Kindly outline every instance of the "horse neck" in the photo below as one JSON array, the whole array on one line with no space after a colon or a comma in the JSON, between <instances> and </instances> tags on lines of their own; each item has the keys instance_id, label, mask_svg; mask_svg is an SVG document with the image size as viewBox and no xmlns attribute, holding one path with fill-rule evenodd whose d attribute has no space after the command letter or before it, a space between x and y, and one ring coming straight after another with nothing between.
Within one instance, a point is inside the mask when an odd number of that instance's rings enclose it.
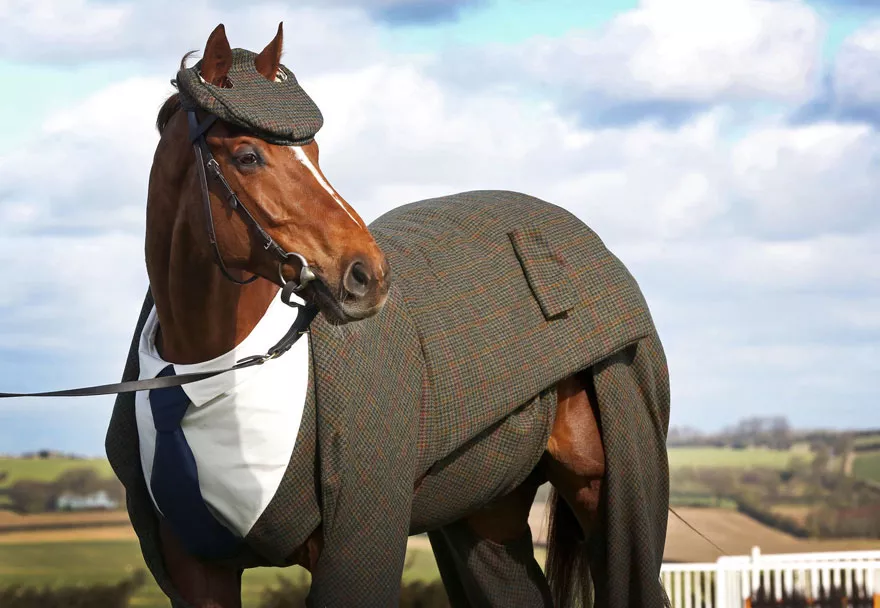
<instances>
[{"instance_id":1,"label":"horse neck","mask_svg":"<svg viewBox=\"0 0 880 608\"><path fill-rule=\"evenodd\" d=\"M262 278L246 285L239 285L225 278L211 255L204 228L191 226L187 219L191 215L182 210L186 196L199 196L196 183L192 178L193 158L181 152L192 151L185 143L160 141L150 179L145 250L148 276L160 327L156 345L163 359L172 363L189 364L210 360L230 351L247 337L259 321L277 293L278 287Z\"/></svg>"}]
</instances>

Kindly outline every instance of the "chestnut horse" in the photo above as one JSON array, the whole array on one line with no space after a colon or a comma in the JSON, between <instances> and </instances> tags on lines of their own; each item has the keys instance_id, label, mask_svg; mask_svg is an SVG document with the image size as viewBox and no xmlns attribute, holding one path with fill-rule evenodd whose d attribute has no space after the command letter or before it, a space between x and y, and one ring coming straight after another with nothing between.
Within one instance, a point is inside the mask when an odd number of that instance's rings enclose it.
<instances>
[{"instance_id":1,"label":"chestnut horse","mask_svg":"<svg viewBox=\"0 0 880 608\"><path fill-rule=\"evenodd\" d=\"M160 136L150 176L147 213L146 266L161 330L156 343L164 361L187 364L210 360L230 351L249 335L284 283L303 274L300 258L294 256L279 270L277 261L213 187L210 202L223 267L218 264L205 229L206 219L187 121L176 94L166 101L156 121ZM320 168L317 142L296 148L274 145L219 120L206 133L207 145L233 191L283 250L301 253L314 277L300 292L303 299L316 305L332 324L346 324L375 315L384 305L392 279L385 257L357 212L334 190ZM581 559L584 539L589 541L599 519L605 460L591 375L585 372L557 384L558 409L543 459L534 473L517 490L470 515L466 522L483 538L499 543L522 536L528 525L528 514L539 485L549 480L554 489L547 576L557 606L576 596L586 598L590 593L588 563ZM162 554L176 590L195 607L240 607L241 570L201 561L187 553L168 526L161 524ZM201 74L206 82L222 86L231 62L230 47L222 24L212 32L205 47ZM282 31L280 25L276 36L257 57L256 71L272 81L279 68L282 49ZM316 565L323 543L319 527L297 553L296 562L310 571ZM601 581L594 581L597 601L602 597ZM260 279L244 283L251 274Z\"/></svg>"}]
</instances>

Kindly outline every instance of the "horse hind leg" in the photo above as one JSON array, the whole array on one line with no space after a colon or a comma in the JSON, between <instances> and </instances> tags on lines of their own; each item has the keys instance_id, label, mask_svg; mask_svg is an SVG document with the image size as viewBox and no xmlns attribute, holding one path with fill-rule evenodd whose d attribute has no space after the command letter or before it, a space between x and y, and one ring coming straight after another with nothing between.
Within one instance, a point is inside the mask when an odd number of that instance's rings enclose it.
<instances>
[{"instance_id":1,"label":"horse hind leg","mask_svg":"<svg viewBox=\"0 0 880 608\"><path fill-rule=\"evenodd\" d=\"M591 569L594 573L601 571L600 563L603 558L597 538L601 520L600 503L605 465L605 459L598 417L597 401L591 375L587 372L569 377L557 384L557 409L553 428L542 463L542 469L553 487L549 504L551 511L548 534L546 572L555 606L592 606L594 598L598 605L603 605L606 595L601 577L590 577Z\"/></svg>"}]
</instances>

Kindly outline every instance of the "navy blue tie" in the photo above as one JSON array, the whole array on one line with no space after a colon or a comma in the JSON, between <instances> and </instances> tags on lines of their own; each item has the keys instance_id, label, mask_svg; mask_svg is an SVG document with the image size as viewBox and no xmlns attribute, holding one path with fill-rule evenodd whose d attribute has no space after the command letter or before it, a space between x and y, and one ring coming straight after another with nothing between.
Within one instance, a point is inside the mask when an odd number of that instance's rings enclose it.
<instances>
[{"instance_id":1,"label":"navy blue tie","mask_svg":"<svg viewBox=\"0 0 880 608\"><path fill-rule=\"evenodd\" d=\"M201 494L196 463L181 427L181 421L191 401L180 386L151 390L149 399L156 431L155 451L150 486L155 500L165 518L188 552L197 557L208 559L220 559L233 556L242 543L228 528L219 523L208 508ZM169 365L157 376L168 376L174 373L173 366Z\"/></svg>"}]
</instances>

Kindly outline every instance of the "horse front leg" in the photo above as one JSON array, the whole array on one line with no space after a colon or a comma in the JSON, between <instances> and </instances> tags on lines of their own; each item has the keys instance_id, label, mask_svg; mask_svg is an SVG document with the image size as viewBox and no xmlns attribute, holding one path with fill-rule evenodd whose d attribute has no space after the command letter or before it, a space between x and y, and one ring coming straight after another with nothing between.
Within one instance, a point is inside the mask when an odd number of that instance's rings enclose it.
<instances>
[{"instance_id":1,"label":"horse front leg","mask_svg":"<svg viewBox=\"0 0 880 608\"><path fill-rule=\"evenodd\" d=\"M161 550L167 572L175 589L188 604L187 608L241 608L241 570L233 567L202 562L185 551L176 536L164 522L160 522Z\"/></svg>"},{"instance_id":2,"label":"horse front leg","mask_svg":"<svg viewBox=\"0 0 880 608\"><path fill-rule=\"evenodd\" d=\"M553 603L547 581L534 555L534 545L528 521L531 507L538 487L543 480L536 470L528 479L512 492L460 520L429 532L429 537L450 603L453 608L485 608L494 607L553 608Z\"/></svg>"}]
</instances>

